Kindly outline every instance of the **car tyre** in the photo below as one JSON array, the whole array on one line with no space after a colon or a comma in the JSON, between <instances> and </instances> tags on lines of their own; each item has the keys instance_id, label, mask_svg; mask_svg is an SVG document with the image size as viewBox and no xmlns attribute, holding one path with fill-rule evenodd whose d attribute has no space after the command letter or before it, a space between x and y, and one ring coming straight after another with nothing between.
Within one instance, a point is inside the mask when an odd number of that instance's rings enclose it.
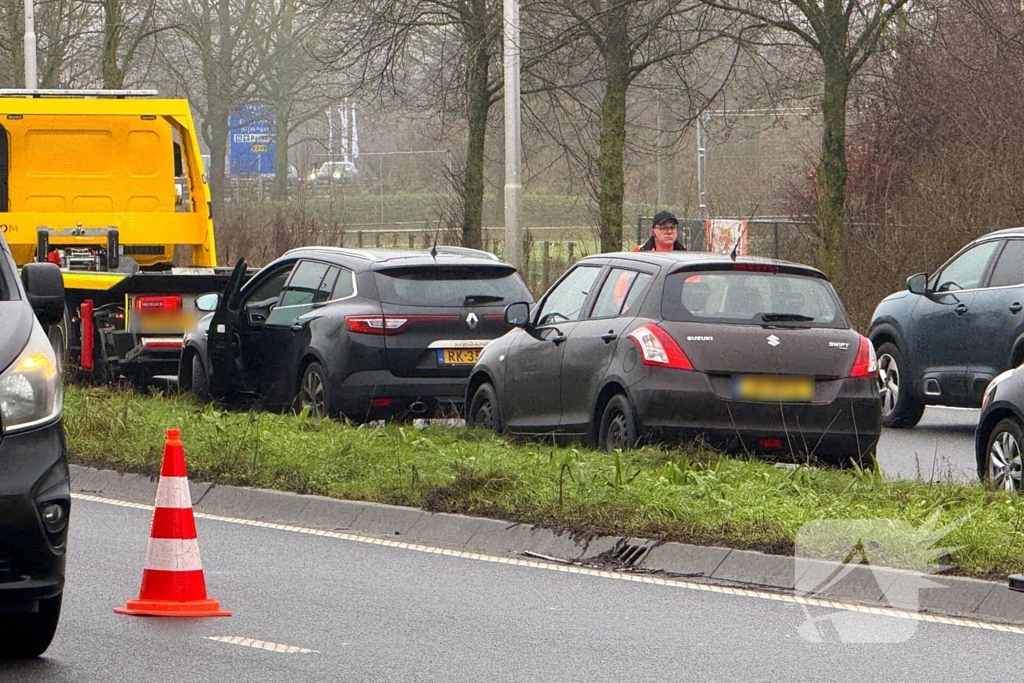
<instances>
[{"instance_id":1,"label":"car tyre","mask_svg":"<svg viewBox=\"0 0 1024 683\"><path fill-rule=\"evenodd\" d=\"M0 620L0 659L6 660L35 658L47 650L55 634L61 611L62 593L54 597L40 600L37 612L6 614Z\"/></svg>"},{"instance_id":2,"label":"car tyre","mask_svg":"<svg viewBox=\"0 0 1024 683\"><path fill-rule=\"evenodd\" d=\"M639 435L634 410L626 396L619 393L610 399L603 412L598 437L599 449L608 452L633 448L639 440Z\"/></svg>"},{"instance_id":3,"label":"car tyre","mask_svg":"<svg viewBox=\"0 0 1024 683\"><path fill-rule=\"evenodd\" d=\"M489 383L484 383L478 387L473 396L467 416L467 420L471 426L487 429L497 433L501 433L502 425L496 393L493 386Z\"/></svg>"},{"instance_id":4,"label":"car tyre","mask_svg":"<svg viewBox=\"0 0 1024 683\"><path fill-rule=\"evenodd\" d=\"M314 361L307 366L302 376L296 403L300 410L309 410L309 414L314 417L329 417L334 414L330 401L330 394L327 374L323 366Z\"/></svg>"},{"instance_id":5,"label":"car tyre","mask_svg":"<svg viewBox=\"0 0 1024 683\"><path fill-rule=\"evenodd\" d=\"M923 414L925 406L924 402L912 395L907 377L902 372L906 366L904 357L898 347L889 341L880 345L877 351L878 359L879 377L882 384L882 425L891 428L912 428L919 422Z\"/></svg>"},{"instance_id":6,"label":"car tyre","mask_svg":"<svg viewBox=\"0 0 1024 683\"><path fill-rule=\"evenodd\" d=\"M193 393L199 398L205 400L209 400L211 396L209 378L205 365L199 353L196 352L191 355L191 388Z\"/></svg>"},{"instance_id":7,"label":"car tyre","mask_svg":"<svg viewBox=\"0 0 1024 683\"><path fill-rule=\"evenodd\" d=\"M984 481L991 486L1012 493L1020 491L1022 471L1022 448L1024 448L1024 428L1016 418L1010 417L998 422L988 436L984 463L979 463L979 473Z\"/></svg>"}]
</instances>

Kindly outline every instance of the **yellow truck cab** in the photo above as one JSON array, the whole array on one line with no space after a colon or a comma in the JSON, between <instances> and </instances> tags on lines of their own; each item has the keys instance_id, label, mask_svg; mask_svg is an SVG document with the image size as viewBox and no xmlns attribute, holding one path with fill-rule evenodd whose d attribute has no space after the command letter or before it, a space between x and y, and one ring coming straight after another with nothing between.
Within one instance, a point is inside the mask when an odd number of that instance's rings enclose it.
<instances>
[{"instance_id":1,"label":"yellow truck cab","mask_svg":"<svg viewBox=\"0 0 1024 683\"><path fill-rule=\"evenodd\" d=\"M222 289L230 270L215 268L216 254L209 191L189 106L186 100L157 98L154 91L95 91L0 90L0 228L19 267L34 260L55 263L64 271L66 309L63 323L49 327L50 338L66 369L77 368L103 379L128 378L142 383L157 375L176 375L182 334L193 326L198 314L194 301L199 294Z\"/></svg>"}]
</instances>

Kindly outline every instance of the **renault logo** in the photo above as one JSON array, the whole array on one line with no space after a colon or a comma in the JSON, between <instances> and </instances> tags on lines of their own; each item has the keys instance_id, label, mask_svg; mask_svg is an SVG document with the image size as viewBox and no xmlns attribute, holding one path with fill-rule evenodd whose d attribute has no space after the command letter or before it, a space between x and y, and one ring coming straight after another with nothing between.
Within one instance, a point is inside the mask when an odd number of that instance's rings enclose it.
<instances>
[{"instance_id":1,"label":"renault logo","mask_svg":"<svg viewBox=\"0 0 1024 683\"><path fill-rule=\"evenodd\" d=\"M771 335L767 337L767 343L773 347L777 346L781 343L779 338L775 335Z\"/></svg>"},{"instance_id":2,"label":"renault logo","mask_svg":"<svg viewBox=\"0 0 1024 683\"><path fill-rule=\"evenodd\" d=\"M475 330L478 324L479 318L471 311L466 318L466 324L471 330Z\"/></svg>"}]
</instances>

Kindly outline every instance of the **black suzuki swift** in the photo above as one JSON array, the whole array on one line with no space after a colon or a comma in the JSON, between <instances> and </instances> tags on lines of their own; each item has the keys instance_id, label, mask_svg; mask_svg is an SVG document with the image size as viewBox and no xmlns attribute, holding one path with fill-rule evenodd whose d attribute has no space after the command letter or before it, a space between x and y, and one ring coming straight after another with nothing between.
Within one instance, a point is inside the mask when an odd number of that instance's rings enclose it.
<instances>
[{"instance_id":1,"label":"black suzuki swift","mask_svg":"<svg viewBox=\"0 0 1024 683\"><path fill-rule=\"evenodd\" d=\"M47 650L55 632L62 603L70 499L69 476L62 420L63 394L59 364L41 323L55 323L63 316L63 287L61 271L54 264L36 263L25 265L19 282L9 248L0 234L0 372L0 659L32 658Z\"/></svg>"},{"instance_id":2,"label":"black suzuki swift","mask_svg":"<svg viewBox=\"0 0 1024 683\"><path fill-rule=\"evenodd\" d=\"M523 434L556 433L580 436L606 450L629 448L646 436L676 441L700 438L730 449L787 458L814 458L837 464L871 462L880 432L881 404L874 351L869 341L852 329L834 289L820 271L788 262L708 254L643 252L583 258L551 288L532 311L525 302L507 308L506 321L519 328L487 345L469 379L467 420L475 425Z\"/></svg>"}]
</instances>

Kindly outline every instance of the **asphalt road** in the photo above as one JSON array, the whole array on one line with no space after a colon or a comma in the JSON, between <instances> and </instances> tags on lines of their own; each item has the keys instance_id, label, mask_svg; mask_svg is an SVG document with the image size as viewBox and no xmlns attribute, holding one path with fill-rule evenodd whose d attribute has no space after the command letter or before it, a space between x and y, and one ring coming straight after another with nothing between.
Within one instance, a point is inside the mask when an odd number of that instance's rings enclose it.
<instances>
[{"instance_id":1,"label":"asphalt road","mask_svg":"<svg viewBox=\"0 0 1024 683\"><path fill-rule=\"evenodd\" d=\"M199 518L200 547L210 595L236 614L224 619L182 620L114 615L112 608L137 595L151 512L78 499L74 504L68 587L63 618L55 642L45 658L28 663L0 664L0 680L35 681L453 681L916 680L1004 680L1017 669L1024 635L860 614L869 634L903 633L902 643L846 644L832 625L821 628L823 643L808 642L797 630L807 617L803 606L793 603L433 554ZM210 637L240 637L315 651L282 653L216 641Z\"/></svg>"},{"instance_id":2,"label":"asphalt road","mask_svg":"<svg viewBox=\"0 0 1024 683\"><path fill-rule=\"evenodd\" d=\"M912 429L895 430L891 429L883 430L878 449L878 459L883 471L892 477L917 478L928 481L951 481L966 482L977 481L977 468L974 447L974 434L980 410L928 407L918 426Z\"/></svg>"}]
</instances>

